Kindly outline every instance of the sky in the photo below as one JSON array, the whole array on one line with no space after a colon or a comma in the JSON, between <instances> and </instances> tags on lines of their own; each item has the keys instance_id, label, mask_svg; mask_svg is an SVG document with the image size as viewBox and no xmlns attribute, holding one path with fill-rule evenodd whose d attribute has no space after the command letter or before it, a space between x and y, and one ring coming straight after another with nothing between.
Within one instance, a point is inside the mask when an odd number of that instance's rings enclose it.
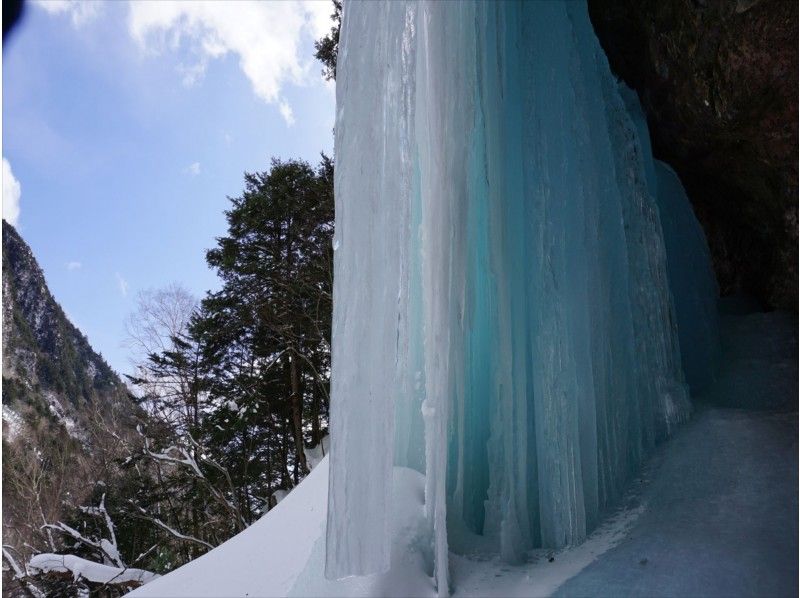
<instances>
[{"instance_id":1,"label":"sky","mask_svg":"<svg viewBox=\"0 0 800 598\"><path fill-rule=\"evenodd\" d=\"M106 2L53 0L28 3L22 18L3 46L2 77L2 214L31 246L52 292L71 320L117 372L130 372L129 351L123 346L125 317L135 309L137 293L177 282L199 297L219 286L215 273L205 265L205 254L226 231L224 210L243 190L243 173L267 170L271 157L300 158L317 164L321 150L332 156L335 103L334 85L321 77L322 65L313 58L313 42L330 30L332 7L328 0L284 2Z\"/></svg>"}]
</instances>

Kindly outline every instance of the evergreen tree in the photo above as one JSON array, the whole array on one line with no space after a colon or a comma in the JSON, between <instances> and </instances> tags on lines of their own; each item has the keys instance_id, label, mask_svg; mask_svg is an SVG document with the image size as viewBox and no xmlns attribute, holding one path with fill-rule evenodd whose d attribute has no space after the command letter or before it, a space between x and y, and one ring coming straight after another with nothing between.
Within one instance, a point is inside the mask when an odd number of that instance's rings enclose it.
<instances>
[{"instance_id":1,"label":"evergreen tree","mask_svg":"<svg viewBox=\"0 0 800 598\"><path fill-rule=\"evenodd\" d=\"M238 481L233 484L248 494L247 478L266 481L266 488L259 488L259 494L269 496L276 488L289 489L308 472L303 446L320 442L327 421L332 272L333 192L333 164L325 155L316 171L306 161L273 159L269 172L246 174L244 195L231 199L232 207L227 211L228 235L219 239L217 247L207 252L207 261L223 281L223 289L206 297L191 331L204 350L203 360L209 376L208 397L221 405L206 421L205 431L211 444L224 446L224 464ZM245 504L258 504L256 497L244 496Z\"/></svg>"},{"instance_id":2,"label":"evergreen tree","mask_svg":"<svg viewBox=\"0 0 800 598\"><path fill-rule=\"evenodd\" d=\"M334 12L330 15L334 23L331 29L330 33L319 40L315 41L315 57L323 63L324 68L322 72L327 80L335 80L336 76L336 65L338 53L338 48L342 11L342 0L333 0Z\"/></svg>"},{"instance_id":3,"label":"evergreen tree","mask_svg":"<svg viewBox=\"0 0 800 598\"><path fill-rule=\"evenodd\" d=\"M140 428L140 444L125 466L143 474L124 511L125 518L149 521L164 539L151 566L157 571L164 561L177 565L196 557L250 525L274 504L275 491L292 489L308 471L304 448L319 443L327 430L333 250L333 162L324 155L316 168L301 160L273 160L268 171L246 175L243 196L231 199L227 232L207 254L207 261L223 281L221 290L208 294L199 306L179 286L145 293L128 324L131 346L140 354L136 375L128 378L140 389L140 401L149 415Z\"/></svg>"}]
</instances>

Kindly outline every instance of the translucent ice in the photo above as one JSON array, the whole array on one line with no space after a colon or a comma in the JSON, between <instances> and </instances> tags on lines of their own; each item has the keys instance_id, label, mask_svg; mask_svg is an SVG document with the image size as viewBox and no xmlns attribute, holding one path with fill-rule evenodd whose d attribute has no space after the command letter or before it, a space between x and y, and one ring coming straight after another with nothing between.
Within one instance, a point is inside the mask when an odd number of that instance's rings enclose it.
<instances>
[{"instance_id":1,"label":"translucent ice","mask_svg":"<svg viewBox=\"0 0 800 598\"><path fill-rule=\"evenodd\" d=\"M668 275L675 306L683 369L686 379L693 393L701 392L709 386L719 365L720 340L717 306L719 291L713 270L710 253L704 233L694 213L682 184L676 173L666 164L652 158L649 135L644 114L635 92L620 84L620 92L639 135L643 153L648 188L657 201L667 256Z\"/></svg>"},{"instance_id":2,"label":"translucent ice","mask_svg":"<svg viewBox=\"0 0 800 598\"><path fill-rule=\"evenodd\" d=\"M690 411L669 284L664 241L652 184L656 173L648 144L632 119L589 22L585 4L572 2L483 3L391 2L346 3L341 33L337 77L336 166L336 228L330 473L326 576L333 578L384 571L390 566L388 529L392 464L413 467L426 474L425 500L435 581L440 594L448 593L448 528L453 538L481 534L508 562L520 562L532 546L559 547L580 542L619 496L623 485L658 439L665 437Z\"/></svg>"},{"instance_id":3,"label":"translucent ice","mask_svg":"<svg viewBox=\"0 0 800 598\"><path fill-rule=\"evenodd\" d=\"M719 327L717 309L718 288L711 264L710 252L702 229L695 216L680 180L675 172L663 162L656 161L657 197L667 253L668 270L676 311L683 367L687 381L693 392L701 391L710 385L719 360Z\"/></svg>"}]
</instances>

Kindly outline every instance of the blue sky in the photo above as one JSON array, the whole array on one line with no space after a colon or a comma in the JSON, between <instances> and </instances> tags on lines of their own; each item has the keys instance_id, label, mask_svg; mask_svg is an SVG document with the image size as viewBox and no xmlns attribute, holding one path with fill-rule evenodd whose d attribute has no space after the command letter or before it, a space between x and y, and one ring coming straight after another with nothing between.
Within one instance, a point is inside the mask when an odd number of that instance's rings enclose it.
<instances>
[{"instance_id":1,"label":"blue sky","mask_svg":"<svg viewBox=\"0 0 800 598\"><path fill-rule=\"evenodd\" d=\"M320 151L332 154L335 103L333 85L322 80L320 64L313 59L313 40L329 29L330 2L231 3L55 2L29 4L22 20L3 48L3 216L12 220L33 251L45 273L51 291L73 321L117 371L129 371L127 351L122 345L125 317L134 309L137 292L178 281L199 297L218 286L215 274L205 266L204 254L225 231L227 197L241 194L244 171L266 170L271 156L300 158L317 163Z\"/></svg>"}]
</instances>

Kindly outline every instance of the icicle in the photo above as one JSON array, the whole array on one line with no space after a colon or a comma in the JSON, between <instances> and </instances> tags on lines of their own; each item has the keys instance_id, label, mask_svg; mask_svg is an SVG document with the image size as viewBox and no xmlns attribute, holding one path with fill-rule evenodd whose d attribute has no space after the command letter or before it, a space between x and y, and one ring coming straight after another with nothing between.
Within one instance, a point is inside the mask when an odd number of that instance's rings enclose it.
<instances>
[{"instance_id":1,"label":"icicle","mask_svg":"<svg viewBox=\"0 0 800 598\"><path fill-rule=\"evenodd\" d=\"M389 569L388 519L391 499L395 402L399 394L397 371L404 369L405 353L400 351L399 326L403 312L405 245L408 233L407 198L402 169L409 156L404 155L404 74L401 62L405 6L400 3L366 3L357 11L350 5L344 12L338 70L335 192L337 218L335 239L333 340L331 390L332 396L330 470L326 573L329 578L369 574Z\"/></svg>"}]
</instances>

